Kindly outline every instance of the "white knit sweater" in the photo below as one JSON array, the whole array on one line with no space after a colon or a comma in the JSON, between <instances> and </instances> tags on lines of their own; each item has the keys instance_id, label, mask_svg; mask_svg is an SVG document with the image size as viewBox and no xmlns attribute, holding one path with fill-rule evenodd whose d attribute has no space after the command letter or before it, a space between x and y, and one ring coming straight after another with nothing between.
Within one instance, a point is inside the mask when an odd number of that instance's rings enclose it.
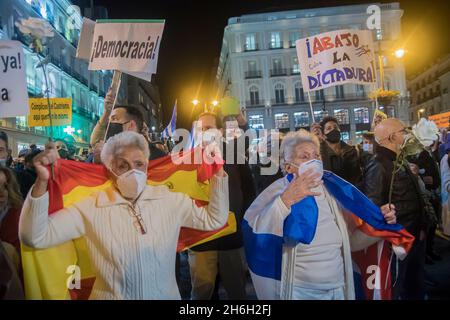
<instances>
[{"instance_id":1,"label":"white knit sweater","mask_svg":"<svg viewBox=\"0 0 450 320\"><path fill-rule=\"evenodd\" d=\"M185 194L170 192L166 186L147 186L135 204L135 210L141 214L148 233L143 234L135 228L135 219L131 214L131 203L124 199L116 189L112 188L97 193L85 200L71 207L63 209L49 216L48 212L49 198L48 193L38 198L34 198L29 194L22 209L19 232L21 241L26 245L35 248L47 248L84 235L90 256L96 275L96 279L90 299L181 299L175 277L175 268L176 248L181 226L204 230L216 230L226 223L228 215L228 177L221 178L216 176L211 179L211 189L209 206L200 208Z\"/></svg>"}]
</instances>

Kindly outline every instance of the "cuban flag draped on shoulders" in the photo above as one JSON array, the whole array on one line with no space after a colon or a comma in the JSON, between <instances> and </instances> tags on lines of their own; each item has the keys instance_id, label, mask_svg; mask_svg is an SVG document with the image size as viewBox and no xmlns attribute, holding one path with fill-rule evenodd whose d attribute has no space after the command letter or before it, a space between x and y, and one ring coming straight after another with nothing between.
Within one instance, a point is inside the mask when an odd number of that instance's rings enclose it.
<instances>
[{"instance_id":1,"label":"cuban flag draped on shoulders","mask_svg":"<svg viewBox=\"0 0 450 320\"><path fill-rule=\"evenodd\" d=\"M276 210L271 212L273 206L277 206L281 194L293 178L292 174L288 175L272 184L258 197L247 211L242 224L246 257L257 295L259 299L289 299L289 295L282 292L286 290L286 280L293 271L292 268L285 268L282 263L286 257L285 247L293 248L298 244L309 244L313 241L318 221L318 208L315 198L310 196L293 205L285 218L278 214ZM380 209L354 186L331 172L324 171L323 179L325 191L333 197L345 220L350 219L357 229L367 236L381 238L378 242L363 250L351 253L355 293L349 296L359 299L390 299L391 280L390 275L390 263L394 253L399 259L403 259L411 248L414 238L399 224L387 224Z\"/></svg>"}]
</instances>

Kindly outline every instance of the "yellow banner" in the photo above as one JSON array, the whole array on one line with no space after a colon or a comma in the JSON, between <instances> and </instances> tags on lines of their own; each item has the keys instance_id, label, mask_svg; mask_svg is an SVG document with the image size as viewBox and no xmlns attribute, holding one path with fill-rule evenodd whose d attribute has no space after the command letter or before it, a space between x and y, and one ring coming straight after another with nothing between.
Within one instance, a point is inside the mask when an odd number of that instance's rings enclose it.
<instances>
[{"instance_id":1,"label":"yellow banner","mask_svg":"<svg viewBox=\"0 0 450 320\"><path fill-rule=\"evenodd\" d=\"M72 121L72 98L51 98L50 100L52 119L52 126L61 126L70 125ZM31 127L40 126L45 127L50 126L49 110L48 106L48 102L46 98L29 98L29 108L30 112L28 118L28 126Z\"/></svg>"}]
</instances>

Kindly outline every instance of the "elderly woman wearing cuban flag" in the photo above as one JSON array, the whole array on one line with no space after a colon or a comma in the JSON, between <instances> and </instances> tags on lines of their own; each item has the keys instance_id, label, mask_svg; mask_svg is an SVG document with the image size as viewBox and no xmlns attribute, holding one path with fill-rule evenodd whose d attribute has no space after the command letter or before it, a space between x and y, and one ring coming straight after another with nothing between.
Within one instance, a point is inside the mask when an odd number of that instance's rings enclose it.
<instances>
[{"instance_id":1,"label":"elderly woman wearing cuban flag","mask_svg":"<svg viewBox=\"0 0 450 320\"><path fill-rule=\"evenodd\" d=\"M353 186L330 172L324 172L320 159L319 142L316 136L304 130L288 133L281 145L280 165L286 176L276 181L260 194L247 211L244 218L243 226L246 254L256 292L259 299L301 299L310 300L321 299L334 300L355 299L351 252L361 250L377 242L380 238L369 236L359 230L350 214L343 212L342 208L347 204L354 214L359 209L351 207L361 201L367 201L359 218L369 222L375 228L381 228L395 232L403 228L396 223L395 208L384 205L381 210L372 203ZM356 202L347 203L350 193Z\"/></svg>"}]
</instances>

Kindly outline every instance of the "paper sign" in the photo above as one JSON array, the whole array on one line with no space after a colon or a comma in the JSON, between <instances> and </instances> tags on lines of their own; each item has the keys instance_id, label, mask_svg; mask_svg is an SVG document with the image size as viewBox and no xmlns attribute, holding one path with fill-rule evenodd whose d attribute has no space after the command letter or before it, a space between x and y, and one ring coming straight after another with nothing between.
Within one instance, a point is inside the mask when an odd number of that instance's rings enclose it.
<instances>
[{"instance_id":1,"label":"paper sign","mask_svg":"<svg viewBox=\"0 0 450 320\"><path fill-rule=\"evenodd\" d=\"M20 116L24 116L28 115L28 97L25 67L25 58L22 45L20 42L16 41L0 40L0 118Z\"/></svg>"},{"instance_id":2,"label":"paper sign","mask_svg":"<svg viewBox=\"0 0 450 320\"><path fill-rule=\"evenodd\" d=\"M324 33L297 40L296 45L303 87L305 91L313 91L347 83L366 84L372 84L376 82L376 68L371 31L366 30L340 30Z\"/></svg>"},{"instance_id":3,"label":"paper sign","mask_svg":"<svg viewBox=\"0 0 450 320\"><path fill-rule=\"evenodd\" d=\"M87 18L83 18L82 28L81 28L79 40L76 53L76 57L87 61L90 59L93 39L95 27L95 22Z\"/></svg>"},{"instance_id":4,"label":"paper sign","mask_svg":"<svg viewBox=\"0 0 450 320\"><path fill-rule=\"evenodd\" d=\"M52 126L61 126L70 125L72 122L72 98L51 98L50 102L52 118ZM49 113L48 102L46 98L29 98L29 107L30 113L28 119L28 127L42 126L43 127L50 126L50 120Z\"/></svg>"},{"instance_id":5,"label":"paper sign","mask_svg":"<svg viewBox=\"0 0 450 320\"><path fill-rule=\"evenodd\" d=\"M96 24L93 38L91 54L89 66L89 70L117 70L138 76L147 76L156 73L158 56L164 25L164 20L144 20L124 22L121 20L99 20Z\"/></svg>"}]
</instances>

